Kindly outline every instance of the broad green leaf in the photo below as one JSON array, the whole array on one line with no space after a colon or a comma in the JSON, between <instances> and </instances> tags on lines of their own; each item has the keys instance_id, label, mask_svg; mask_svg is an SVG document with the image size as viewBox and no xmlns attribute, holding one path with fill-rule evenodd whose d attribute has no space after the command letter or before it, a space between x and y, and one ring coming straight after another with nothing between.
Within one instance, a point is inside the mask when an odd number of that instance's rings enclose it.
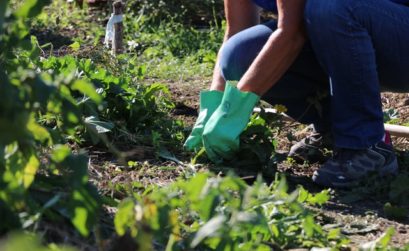
<instances>
[{"instance_id":1,"label":"broad green leaf","mask_svg":"<svg viewBox=\"0 0 409 251\"><path fill-rule=\"evenodd\" d=\"M195 248L197 246L205 239L211 236L213 236L223 227L226 222L226 217L223 215L218 215L211 219L204 225L199 229L191 243L191 248Z\"/></svg>"},{"instance_id":2,"label":"broad green leaf","mask_svg":"<svg viewBox=\"0 0 409 251\"><path fill-rule=\"evenodd\" d=\"M34 178L38 169L40 165L40 163L36 156L35 155L31 155L24 169L24 173L23 182L25 188L31 187L30 186L34 180Z\"/></svg>"},{"instance_id":3,"label":"broad green leaf","mask_svg":"<svg viewBox=\"0 0 409 251\"><path fill-rule=\"evenodd\" d=\"M209 176L208 175L208 174L203 173L199 173L194 177L186 184L186 188L185 188L188 193L189 197L190 200L195 201L199 200L201 198L199 198L202 192L202 190L206 183Z\"/></svg>"},{"instance_id":4,"label":"broad green leaf","mask_svg":"<svg viewBox=\"0 0 409 251\"><path fill-rule=\"evenodd\" d=\"M135 213L134 210L135 204L133 200L129 199L126 199L120 203L118 207L118 210L115 216L114 221L115 229L117 233L119 236L123 236L126 232L128 229L130 224L133 224L133 221L135 221L135 216L134 218Z\"/></svg>"},{"instance_id":5,"label":"broad green leaf","mask_svg":"<svg viewBox=\"0 0 409 251\"><path fill-rule=\"evenodd\" d=\"M340 238L341 234L341 230L338 228L334 229L332 229L328 231L328 240L335 240Z\"/></svg>"},{"instance_id":6,"label":"broad green leaf","mask_svg":"<svg viewBox=\"0 0 409 251\"><path fill-rule=\"evenodd\" d=\"M317 205L321 206L325 204L330 198L330 194L329 196L330 191L328 190L324 190L314 195L310 193L301 186L299 186L298 189L298 197L297 201L301 203L305 203L305 202L312 205Z\"/></svg>"},{"instance_id":7,"label":"broad green leaf","mask_svg":"<svg viewBox=\"0 0 409 251\"><path fill-rule=\"evenodd\" d=\"M5 251L21 251L25 250L36 251L75 251L76 249L70 247L62 246L58 246L55 244L50 244L47 246L43 246L39 238L33 234L16 232L12 233L1 241L0 246L0 250Z\"/></svg>"},{"instance_id":8,"label":"broad green leaf","mask_svg":"<svg viewBox=\"0 0 409 251\"><path fill-rule=\"evenodd\" d=\"M23 39L29 35L29 30L27 26L25 24L23 20L17 20L16 22L12 24L13 28L13 33L18 37L16 38L20 39L19 44L16 44L14 45L16 46L20 44L23 47L29 45L28 41Z\"/></svg>"},{"instance_id":9,"label":"broad green leaf","mask_svg":"<svg viewBox=\"0 0 409 251\"><path fill-rule=\"evenodd\" d=\"M32 98L42 106L45 106L50 99L50 96L57 91L55 87L50 84L47 84L44 80L44 79L39 76L34 75L35 73L33 72L29 74L33 74L32 79ZM30 50L35 51L35 47L33 50L33 48Z\"/></svg>"},{"instance_id":10,"label":"broad green leaf","mask_svg":"<svg viewBox=\"0 0 409 251\"><path fill-rule=\"evenodd\" d=\"M73 51L77 52L80 48L81 46L79 42L75 42L70 45L69 46Z\"/></svg>"},{"instance_id":11,"label":"broad green leaf","mask_svg":"<svg viewBox=\"0 0 409 251\"><path fill-rule=\"evenodd\" d=\"M64 145L56 145L54 149L51 156L52 160L57 163L61 163L63 161L71 154L71 150L68 146Z\"/></svg>"},{"instance_id":12,"label":"broad green leaf","mask_svg":"<svg viewBox=\"0 0 409 251\"><path fill-rule=\"evenodd\" d=\"M41 13L43 7L47 5L52 1L49 0L25 0L24 3L21 4L20 8L16 10L15 14L17 15L15 16L26 18L31 18Z\"/></svg>"},{"instance_id":13,"label":"broad green leaf","mask_svg":"<svg viewBox=\"0 0 409 251\"><path fill-rule=\"evenodd\" d=\"M101 134L109 132L114 128L114 124L110 122L104 122L99 120L95 117L94 116L86 117L84 122L98 133Z\"/></svg>"},{"instance_id":14,"label":"broad green leaf","mask_svg":"<svg viewBox=\"0 0 409 251\"><path fill-rule=\"evenodd\" d=\"M67 115L66 118L68 121L69 122L73 124L75 124L79 123L79 121L78 116L73 112L69 111L65 113Z\"/></svg>"},{"instance_id":15,"label":"broad green leaf","mask_svg":"<svg viewBox=\"0 0 409 251\"><path fill-rule=\"evenodd\" d=\"M72 219L71 220L72 223L80 233L80 234L84 236L88 236L93 225L94 225L100 209L100 205L98 201L99 198L97 193L90 188L92 187L83 186L73 191L71 200L68 205L70 210Z\"/></svg>"},{"instance_id":16,"label":"broad green leaf","mask_svg":"<svg viewBox=\"0 0 409 251\"><path fill-rule=\"evenodd\" d=\"M308 216L304 219L303 224L303 228L305 232L305 233L308 237L312 237L314 233L314 230L315 226L314 220L312 216Z\"/></svg>"},{"instance_id":17,"label":"broad green leaf","mask_svg":"<svg viewBox=\"0 0 409 251\"><path fill-rule=\"evenodd\" d=\"M215 213L215 210L220 201L220 192L215 189L210 189L205 195L204 197L202 193L202 197L203 196L201 200L197 205L198 207L199 213L202 219L206 221L213 217Z\"/></svg>"},{"instance_id":18,"label":"broad green leaf","mask_svg":"<svg viewBox=\"0 0 409 251\"><path fill-rule=\"evenodd\" d=\"M31 118L28 124L27 123L27 128L33 135L35 139L39 141L44 142L47 140L51 140L51 136L47 129L41 126L36 122L34 118Z\"/></svg>"},{"instance_id":19,"label":"broad green leaf","mask_svg":"<svg viewBox=\"0 0 409 251\"><path fill-rule=\"evenodd\" d=\"M88 236L89 234L89 230L87 226L88 211L87 210L85 207L76 207L74 212L74 216L72 220L73 225L74 225L79 232L84 236Z\"/></svg>"},{"instance_id":20,"label":"broad green leaf","mask_svg":"<svg viewBox=\"0 0 409 251\"><path fill-rule=\"evenodd\" d=\"M169 90L167 86L166 86L162 84L156 83L151 85L147 88L147 89L145 93L145 97L148 99L152 98L153 96L158 94L158 92L162 92L166 94L169 94Z\"/></svg>"},{"instance_id":21,"label":"broad green leaf","mask_svg":"<svg viewBox=\"0 0 409 251\"><path fill-rule=\"evenodd\" d=\"M97 93L92 83L89 82L83 79L78 79L80 80L76 80L72 85L72 89L78 91L91 98L94 102L99 103L103 100L102 99L101 96Z\"/></svg>"},{"instance_id":22,"label":"broad green leaf","mask_svg":"<svg viewBox=\"0 0 409 251\"><path fill-rule=\"evenodd\" d=\"M74 155L70 154L72 155L67 156L62 163L67 169L71 170L70 175L70 181L72 186L77 188L81 188L88 183L88 164L89 158L84 155ZM84 195L85 191L81 191Z\"/></svg>"},{"instance_id":23,"label":"broad green leaf","mask_svg":"<svg viewBox=\"0 0 409 251\"><path fill-rule=\"evenodd\" d=\"M161 147L159 151L159 157L163 158L164 159L173 161L178 164L183 165L183 162L176 158L176 156L168 150L166 148L162 147Z\"/></svg>"},{"instance_id":24,"label":"broad green leaf","mask_svg":"<svg viewBox=\"0 0 409 251\"><path fill-rule=\"evenodd\" d=\"M306 189L303 188L305 187L299 186L298 189L299 193L298 198L298 202L303 203L307 200L310 194Z\"/></svg>"},{"instance_id":25,"label":"broad green leaf","mask_svg":"<svg viewBox=\"0 0 409 251\"><path fill-rule=\"evenodd\" d=\"M317 205L321 206L325 204L330 199L329 190L324 190L314 195L310 195L307 200L308 202L309 203L313 205Z\"/></svg>"}]
</instances>

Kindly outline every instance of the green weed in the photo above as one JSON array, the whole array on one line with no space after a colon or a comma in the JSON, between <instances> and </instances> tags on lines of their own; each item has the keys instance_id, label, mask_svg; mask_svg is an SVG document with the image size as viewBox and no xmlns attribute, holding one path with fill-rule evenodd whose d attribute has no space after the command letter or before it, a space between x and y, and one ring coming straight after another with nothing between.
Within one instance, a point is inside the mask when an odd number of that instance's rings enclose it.
<instances>
[{"instance_id":1,"label":"green weed","mask_svg":"<svg viewBox=\"0 0 409 251\"><path fill-rule=\"evenodd\" d=\"M147 237L156 240L166 250L282 250L297 247L341 247L347 243L346 239L339 235L339 231L333 230L326 232L314 221L314 214L306 209L300 202L323 205L329 198L325 193L313 195L302 189L288 194L285 179L279 178L269 187L259 179L251 186L246 185L242 180L232 175L222 178L206 173L201 173L189 180L180 180L167 187L161 188L157 187L141 194L135 194L134 198L130 198L123 201L115 218L115 226L118 234L123 235L128 232L138 242Z\"/></svg>"}]
</instances>

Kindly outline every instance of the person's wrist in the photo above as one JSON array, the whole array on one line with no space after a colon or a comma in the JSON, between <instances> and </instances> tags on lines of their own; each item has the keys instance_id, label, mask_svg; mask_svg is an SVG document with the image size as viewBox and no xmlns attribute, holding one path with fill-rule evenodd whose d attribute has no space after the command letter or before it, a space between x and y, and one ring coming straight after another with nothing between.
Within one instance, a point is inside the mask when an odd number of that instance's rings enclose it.
<instances>
[{"instance_id":1,"label":"person's wrist","mask_svg":"<svg viewBox=\"0 0 409 251\"><path fill-rule=\"evenodd\" d=\"M256 94L258 96L262 96L262 91L257 88L257 85L253 85L245 83L239 82L237 85L237 89L242 92L250 92Z\"/></svg>"}]
</instances>

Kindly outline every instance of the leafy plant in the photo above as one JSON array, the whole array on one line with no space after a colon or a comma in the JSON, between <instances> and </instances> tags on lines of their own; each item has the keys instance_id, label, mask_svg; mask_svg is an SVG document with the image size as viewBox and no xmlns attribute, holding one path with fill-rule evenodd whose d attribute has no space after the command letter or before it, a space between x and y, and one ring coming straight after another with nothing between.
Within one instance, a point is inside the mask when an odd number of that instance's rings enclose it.
<instances>
[{"instance_id":1,"label":"leafy plant","mask_svg":"<svg viewBox=\"0 0 409 251\"><path fill-rule=\"evenodd\" d=\"M1 131L0 140L0 209L3 218L8 219L0 227L1 234L11 229L22 227L26 229L32 228L37 220L44 216L62 220L69 220L78 230L82 235L88 235L98 215L99 207L99 197L96 191L88 182L88 158L82 154L73 154L70 148L63 145L66 141L66 137L75 135L77 127L82 125L83 119L75 98L72 94L77 92L98 104L102 101L90 82L76 79L69 71L58 73L43 72L35 66L39 59L39 49L36 39L28 36L28 28L25 24L27 18L31 18L39 14L48 1L27 0L19 4L17 9L13 11L6 6L0 10L1 26L6 28L0 36L0 74L2 81L0 88L0 127ZM47 124L38 123L39 117L58 118Z\"/></svg>"},{"instance_id":2,"label":"leafy plant","mask_svg":"<svg viewBox=\"0 0 409 251\"><path fill-rule=\"evenodd\" d=\"M133 0L128 2L128 13L133 13L136 17L144 15L148 16L150 23L160 23L164 20L171 20L189 25L206 25L210 22L220 21L223 17L223 1L206 0L198 1L200 0L186 1L182 2L174 0L167 1L159 0L148 1L146 0Z\"/></svg>"},{"instance_id":3,"label":"leafy plant","mask_svg":"<svg viewBox=\"0 0 409 251\"><path fill-rule=\"evenodd\" d=\"M397 124L399 120L399 112L394 109L388 109L384 111L383 114L384 119L383 119L385 123L393 124Z\"/></svg>"},{"instance_id":4,"label":"leafy plant","mask_svg":"<svg viewBox=\"0 0 409 251\"><path fill-rule=\"evenodd\" d=\"M28 234L18 233L14 233L9 236L6 240L0 243L0 249L4 251L26 250L37 251L74 251L75 249L70 247L62 246L58 246L54 244L51 244L47 246L42 245L40 239L36 236Z\"/></svg>"},{"instance_id":5,"label":"leafy plant","mask_svg":"<svg viewBox=\"0 0 409 251\"><path fill-rule=\"evenodd\" d=\"M44 71L60 74L64 72L74 72L78 84L82 84L85 82L93 83L91 89L96 88L101 99L101 103L95 103L91 98L80 95L75 95L80 112L85 117L84 121L85 127L79 129L80 132L88 132L88 134L81 133L76 135L76 141L82 143L86 142L95 144L100 141L99 133L111 133L115 139L125 138L129 141L140 144L149 144L153 145L153 134L154 130L164 136L162 141L170 141L172 146L177 141L181 141L171 137L181 137L177 130L181 131L181 126L167 118L167 114L174 106L172 102L168 99L169 92L166 86L157 83L146 86L137 82L143 75L144 70L135 66L135 68L131 67L125 71L118 77L109 72L103 66L97 66L91 59L78 59L72 56L65 56L63 57L50 57L39 62L38 67ZM58 118L43 117L45 122L49 123ZM128 135L133 135L130 140Z\"/></svg>"},{"instance_id":6,"label":"leafy plant","mask_svg":"<svg viewBox=\"0 0 409 251\"><path fill-rule=\"evenodd\" d=\"M144 69L133 64L119 78L101 66L97 66L91 59L79 59L73 56L40 58L42 51L36 38L30 35L27 22L40 13L42 9L48 2L28 0L19 4L14 12L7 3L0 13L0 27L6 27L0 38L0 75L3 82L0 86L0 128L2 132L0 136L0 213L6 220L0 227L0 232L4 233L15 228L29 229L35 227L36 222L43 217L49 218L56 222L68 220L74 225L80 234L88 237L98 218L101 203L98 193L94 187L88 183L88 157L81 153L73 154L68 144L97 144L102 139L114 153L119 153L103 134L107 134L118 141L121 137L139 144L151 144L158 147L166 146L166 141L172 147L183 138L179 124L166 118L166 113L174 106L167 97L169 90L162 84L141 85L137 81L143 77ZM128 58L118 58L117 64L129 62Z\"/></svg>"},{"instance_id":7,"label":"leafy plant","mask_svg":"<svg viewBox=\"0 0 409 251\"><path fill-rule=\"evenodd\" d=\"M189 180L180 180L165 188L153 187L141 194L134 194L134 198L129 198L123 201L115 218L115 225L118 234L122 235L128 232L137 242L152 238L167 250L268 250L275 249L279 250L297 247L339 247L347 243L336 229L326 232L314 221L314 214L305 208L300 202L324 203L329 198L321 194L313 195L304 190L287 193L287 186L284 178L279 178L269 187L259 179L251 186L246 185L242 180L232 175L222 178L206 173L201 173ZM145 242L148 246L146 250L153 247Z\"/></svg>"}]
</instances>

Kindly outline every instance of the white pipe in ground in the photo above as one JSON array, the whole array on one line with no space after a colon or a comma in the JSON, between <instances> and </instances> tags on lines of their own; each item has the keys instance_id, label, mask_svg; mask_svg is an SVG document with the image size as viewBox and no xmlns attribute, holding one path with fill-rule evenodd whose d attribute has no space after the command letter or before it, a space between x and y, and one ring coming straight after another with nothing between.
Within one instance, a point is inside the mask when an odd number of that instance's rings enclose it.
<instances>
[{"instance_id":1,"label":"white pipe in ground","mask_svg":"<svg viewBox=\"0 0 409 251\"><path fill-rule=\"evenodd\" d=\"M385 124L385 130L388 131L391 135L399 137L409 138L409 127L405 126L395 125L389 124ZM287 116L283 114L280 115L282 115L284 120L287 121L294 122L294 120L290 117ZM265 111L265 112L270 113L276 113L278 112L274 109L270 108L266 108ZM261 110L261 108L256 108L255 107L254 112L259 113Z\"/></svg>"}]
</instances>

